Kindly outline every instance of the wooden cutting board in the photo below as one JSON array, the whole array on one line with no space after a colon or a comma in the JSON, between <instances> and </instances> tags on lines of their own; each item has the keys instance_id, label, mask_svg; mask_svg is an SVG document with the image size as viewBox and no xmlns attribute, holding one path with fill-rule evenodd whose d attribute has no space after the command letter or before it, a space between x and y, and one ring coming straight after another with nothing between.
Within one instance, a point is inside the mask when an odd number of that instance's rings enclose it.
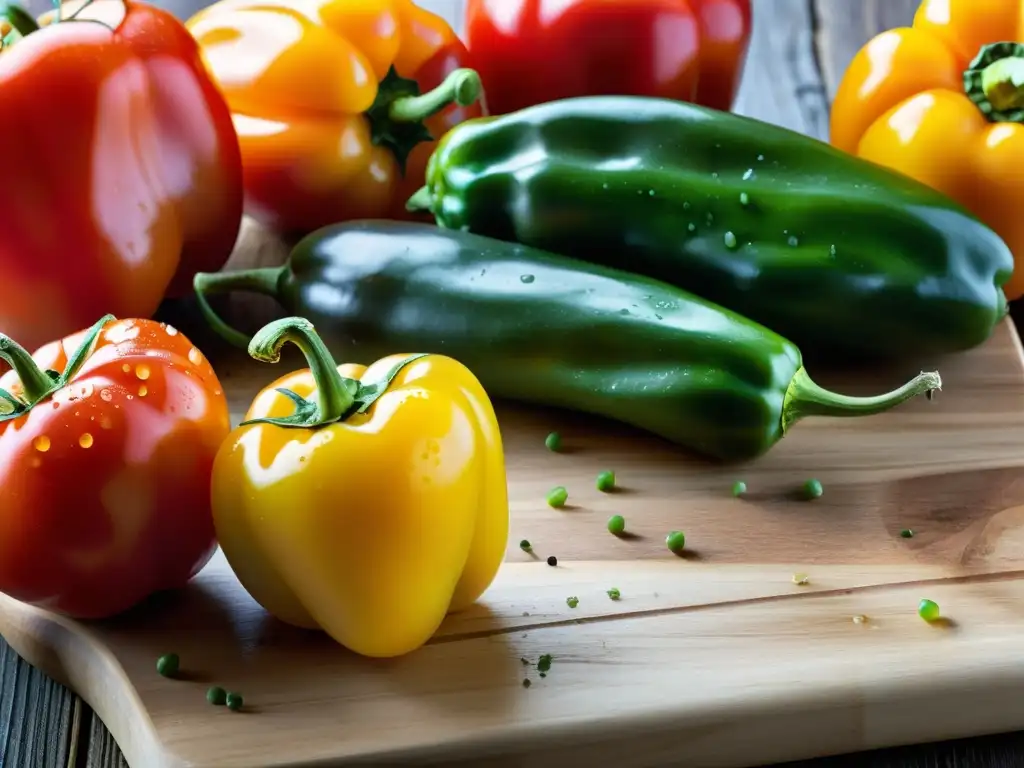
<instances>
[{"instance_id":1,"label":"wooden cutting board","mask_svg":"<svg viewBox=\"0 0 1024 768\"><path fill-rule=\"evenodd\" d=\"M208 768L426 763L485 766L739 766L1024 727L1024 672L1020 652L1024 629L1024 374L1020 341L1008 320L986 345L967 354L930 362L943 374L944 390L934 403L920 399L889 413L862 419L805 421L764 459L743 467L712 466L634 430L569 414L498 405L507 454L512 522L507 561L479 605L448 620L432 643L408 657L385 662L360 659L318 633L293 630L271 619L245 594L220 555L183 592L161 596L118 620L85 625L0 597L0 632L21 655L79 692L109 727L133 768L192 766ZM248 363L191 327L186 331L217 363L237 421L255 392L299 359L273 366ZM822 383L856 393L887 390L920 370L920 361L864 376L818 373ZM232 267L279 262L285 249L248 225ZM213 683L244 694L241 713L206 704L204 691ZM168 680L155 673L155 660L166 651L180 654L184 679ZM928 625L915 612L923 596L938 601L947 620ZM664 546L665 535L676 528L687 533L687 556L675 557ZM544 504L545 492L558 483L569 489L569 506L557 511ZM812 476L826 489L818 501L799 501L792 493ZM605 495L595 489L595 476L603 469L615 470L621 489ZM630 537L614 538L604 525L614 512L625 515ZM554 428L564 435L566 452L547 452L543 439ZM542 678L535 667L541 654L552 655L550 671ZM748 483L747 498L731 497L735 480ZM522 538L532 541L535 555L519 551Z\"/></svg>"}]
</instances>

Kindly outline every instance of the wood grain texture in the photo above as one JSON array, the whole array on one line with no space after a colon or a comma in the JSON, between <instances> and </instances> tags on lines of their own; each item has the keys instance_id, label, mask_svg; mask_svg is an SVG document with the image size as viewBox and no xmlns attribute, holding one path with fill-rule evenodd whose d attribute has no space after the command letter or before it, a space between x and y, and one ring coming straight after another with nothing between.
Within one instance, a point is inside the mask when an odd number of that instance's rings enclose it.
<instances>
[{"instance_id":1,"label":"wood grain texture","mask_svg":"<svg viewBox=\"0 0 1024 768\"><path fill-rule=\"evenodd\" d=\"M247 596L220 555L185 590L160 597L114 621L81 625L0 597L0 632L23 657L79 692L104 720L133 768L258 768L353 764L361 759L410 764L557 766L570 758L625 767L670 764L682 742L691 768L738 766L1003 730L1024 725L1017 654L1024 625L1024 442L1024 361L1016 332L1006 321L985 346L934 362L944 377L944 393L869 418L805 420L766 457L743 467L708 465L661 441L624 427L565 413L498 404L509 475L511 530L505 566L478 606L448 618L429 646L403 659L374 663L347 653L320 633L298 632L271 619ZM217 365L237 424L254 393L299 361L293 355L274 366L223 356ZM915 372L897 369L822 378L845 392L878 391ZM244 693L248 711L237 714L210 708L203 695L211 683ZM155 674L155 659L170 650L180 654L186 679L172 682ZM950 620L931 627L916 617L916 602L926 595L942 605ZM808 475L822 479L826 495L812 503L793 496ZM667 553L663 537L672 529L685 530L689 542L684 558ZM620 490L602 495L593 480L605 467L616 470ZM543 497L557 483L569 488L569 506L553 511ZM625 515L630 537L608 535L604 523L613 512ZM556 659L546 679L521 662L547 653ZM543 439L552 428L563 434L565 452L547 452ZM749 495L735 500L729 490L738 477L748 483ZM522 537L533 542L532 554L518 550ZM809 584L794 584L795 572L808 573ZM621 589L621 601L608 599L609 587Z\"/></svg>"}]
</instances>

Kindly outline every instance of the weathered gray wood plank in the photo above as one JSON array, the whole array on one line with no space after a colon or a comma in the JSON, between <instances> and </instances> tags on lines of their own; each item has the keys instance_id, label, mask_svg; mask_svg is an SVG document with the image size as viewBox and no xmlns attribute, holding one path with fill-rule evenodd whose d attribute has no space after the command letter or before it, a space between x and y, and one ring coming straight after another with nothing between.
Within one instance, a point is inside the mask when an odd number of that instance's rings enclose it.
<instances>
[{"instance_id":1,"label":"weathered gray wood plank","mask_svg":"<svg viewBox=\"0 0 1024 768\"><path fill-rule=\"evenodd\" d=\"M754 27L744 74L734 111L823 139L828 133L828 101L817 62L814 42L813 9L811 0L753 0Z\"/></svg>"},{"instance_id":2,"label":"weathered gray wood plank","mask_svg":"<svg viewBox=\"0 0 1024 768\"><path fill-rule=\"evenodd\" d=\"M72 735L83 709L77 696L22 660L4 641L0 638L0 766L7 768L62 768L70 763Z\"/></svg>"},{"instance_id":3,"label":"weathered gray wood plank","mask_svg":"<svg viewBox=\"0 0 1024 768\"><path fill-rule=\"evenodd\" d=\"M815 17L817 21L816 34L819 60L829 101L833 98L843 73L854 56L864 43L880 31L909 25L921 0L813 0Z\"/></svg>"}]
</instances>

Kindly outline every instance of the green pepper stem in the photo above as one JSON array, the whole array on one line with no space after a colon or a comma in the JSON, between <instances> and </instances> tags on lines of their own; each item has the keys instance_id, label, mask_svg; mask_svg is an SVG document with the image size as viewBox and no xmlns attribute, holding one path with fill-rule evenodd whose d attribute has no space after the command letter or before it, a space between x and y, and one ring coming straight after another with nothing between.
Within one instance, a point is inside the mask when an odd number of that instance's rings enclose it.
<instances>
[{"instance_id":1,"label":"green pepper stem","mask_svg":"<svg viewBox=\"0 0 1024 768\"><path fill-rule=\"evenodd\" d=\"M301 317L287 317L269 323L255 334L248 346L249 355L259 361L274 363L279 361L281 348L287 341L295 344L304 355L316 386L317 420L323 422L338 421L348 413L355 400L351 380L345 378L338 372L335 360L316 332L312 323Z\"/></svg>"},{"instance_id":2,"label":"green pepper stem","mask_svg":"<svg viewBox=\"0 0 1024 768\"><path fill-rule=\"evenodd\" d=\"M858 397L841 395L822 388L810 378L802 366L794 376L785 395L782 412L781 427L784 435L798 421L808 416L850 417L877 414L895 407L917 396L941 389L941 378L937 372L923 372L896 390L878 396Z\"/></svg>"},{"instance_id":3,"label":"green pepper stem","mask_svg":"<svg viewBox=\"0 0 1024 768\"><path fill-rule=\"evenodd\" d=\"M232 345L244 349L248 348L250 341L249 337L236 330L220 318L208 303L208 295L238 291L246 291L261 294L279 300L279 283L288 267L274 267L231 272L209 273L197 273L193 280L193 287L200 312L213 331L219 336Z\"/></svg>"},{"instance_id":4,"label":"green pepper stem","mask_svg":"<svg viewBox=\"0 0 1024 768\"><path fill-rule=\"evenodd\" d=\"M439 86L428 92L417 96L406 96L393 100L388 107L388 117L394 122L419 122L438 112L453 103L463 106L469 106L479 97L482 87L479 75L472 69L463 68L452 71Z\"/></svg>"},{"instance_id":5,"label":"green pepper stem","mask_svg":"<svg viewBox=\"0 0 1024 768\"><path fill-rule=\"evenodd\" d=\"M407 201L405 206L407 211L413 212L420 211L433 212L433 202L431 192L427 186L423 186L416 191Z\"/></svg>"},{"instance_id":6,"label":"green pepper stem","mask_svg":"<svg viewBox=\"0 0 1024 768\"><path fill-rule=\"evenodd\" d=\"M18 34L24 37L39 30L40 26L32 16L19 5L12 3L0 3L0 19L7 21Z\"/></svg>"},{"instance_id":7,"label":"green pepper stem","mask_svg":"<svg viewBox=\"0 0 1024 768\"><path fill-rule=\"evenodd\" d=\"M48 374L35 362L30 353L7 335L0 334L0 358L9 364L20 379L26 402L30 404L37 402L44 397L53 389L54 379Z\"/></svg>"},{"instance_id":8,"label":"green pepper stem","mask_svg":"<svg viewBox=\"0 0 1024 768\"><path fill-rule=\"evenodd\" d=\"M1024 122L1024 44L1013 42L998 42L983 46L963 74L964 91L968 97L991 122Z\"/></svg>"}]
</instances>

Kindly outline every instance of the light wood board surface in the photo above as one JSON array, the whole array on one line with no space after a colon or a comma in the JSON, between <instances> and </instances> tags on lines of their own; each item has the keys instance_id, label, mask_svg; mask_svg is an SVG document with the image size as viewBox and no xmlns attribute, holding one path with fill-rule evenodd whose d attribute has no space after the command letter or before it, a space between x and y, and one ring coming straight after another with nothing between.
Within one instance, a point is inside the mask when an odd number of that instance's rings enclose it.
<instances>
[{"instance_id":1,"label":"light wood board surface","mask_svg":"<svg viewBox=\"0 0 1024 768\"><path fill-rule=\"evenodd\" d=\"M758 462L739 467L714 466L629 428L565 413L498 404L508 463L512 525L506 563L479 605L447 621L431 644L408 657L388 662L362 660L317 633L295 631L272 620L246 595L219 555L184 592L163 596L117 620L84 626L0 597L0 632L23 657L79 692L107 724L133 768L344 765L358 762L552 766L568 764L739 766L1016 728L1024 725L1019 651L1024 622L1024 366L1017 334L1007 321L981 349L932 362L944 377L944 390L933 403L922 399L869 419L808 419ZM300 359L290 355L275 367L221 352L195 329L185 331L215 359L237 422L254 393ZM890 388L918 371L908 365L863 376L816 371L823 383L857 394ZM275 262L285 248L249 225L232 266ZM244 712L208 706L204 690L213 683L245 695ZM155 660L167 651L180 654L185 680L168 680L155 673ZM949 620L931 626L915 614L922 596L936 600ZM679 558L666 550L663 537L673 529L686 531L687 555ZM560 483L569 489L569 506L558 511L545 505L545 492ZM812 502L793 494L810 477L820 478L826 493ZM602 495L594 480L603 469L615 470L621 489ZM614 512L625 515L630 537L613 538L604 525ZM566 452L547 452L543 438L554 428L563 434ZM235 322L252 321L258 310L228 308ZM552 654L551 671L542 679L535 667L541 654ZM730 495L736 479L749 485L745 499ZM518 550L522 538L532 541L534 555Z\"/></svg>"}]
</instances>

